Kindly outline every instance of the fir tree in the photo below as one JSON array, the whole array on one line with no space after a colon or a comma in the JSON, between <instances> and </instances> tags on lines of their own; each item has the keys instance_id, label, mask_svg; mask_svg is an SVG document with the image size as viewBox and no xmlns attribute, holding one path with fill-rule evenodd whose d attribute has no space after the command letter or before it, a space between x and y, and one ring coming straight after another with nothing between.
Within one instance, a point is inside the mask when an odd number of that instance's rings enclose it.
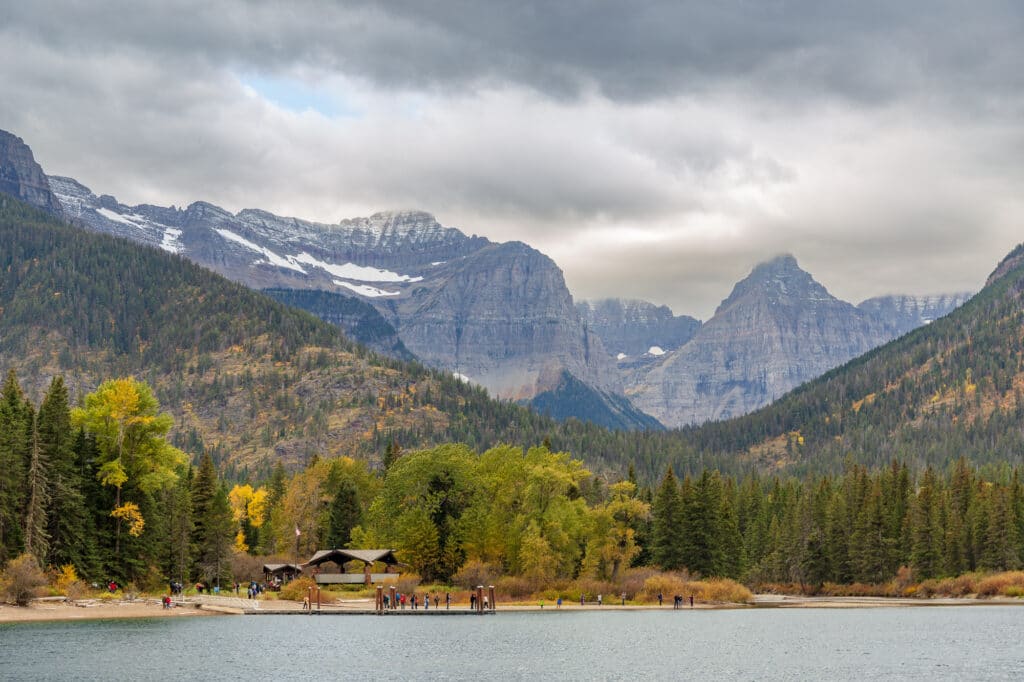
<instances>
[{"instance_id":1,"label":"fir tree","mask_svg":"<svg viewBox=\"0 0 1024 682\"><path fill-rule=\"evenodd\" d=\"M359 524L362 516L357 489L351 481L343 479L330 506L329 527L327 538L327 546L333 548L346 548L350 542L352 528Z\"/></svg>"},{"instance_id":2,"label":"fir tree","mask_svg":"<svg viewBox=\"0 0 1024 682\"><path fill-rule=\"evenodd\" d=\"M654 563L666 570L676 570L683 567L682 547L679 536L682 522L682 505L678 483L670 466L666 471L655 497L652 507L652 520L651 557Z\"/></svg>"},{"instance_id":3,"label":"fir tree","mask_svg":"<svg viewBox=\"0 0 1024 682\"><path fill-rule=\"evenodd\" d=\"M29 408L17 380L15 372L10 370L0 392L0 565L22 553L24 546L22 527L22 515L25 499L25 480L30 440L31 422L29 418Z\"/></svg>"},{"instance_id":4,"label":"fir tree","mask_svg":"<svg viewBox=\"0 0 1024 682\"><path fill-rule=\"evenodd\" d=\"M50 535L47 531L47 513L50 503L49 483L46 476L47 462L39 445L38 430L33 419L33 434L29 460L27 482L27 504L25 516L25 551L35 556L40 565L44 565L48 555Z\"/></svg>"}]
</instances>

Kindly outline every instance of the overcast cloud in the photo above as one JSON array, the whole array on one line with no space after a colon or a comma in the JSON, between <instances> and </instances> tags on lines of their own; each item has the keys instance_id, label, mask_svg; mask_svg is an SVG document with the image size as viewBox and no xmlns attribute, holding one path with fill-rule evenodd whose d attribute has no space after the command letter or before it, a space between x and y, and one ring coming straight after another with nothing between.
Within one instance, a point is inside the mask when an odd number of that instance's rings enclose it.
<instances>
[{"instance_id":1,"label":"overcast cloud","mask_svg":"<svg viewBox=\"0 0 1024 682\"><path fill-rule=\"evenodd\" d=\"M1024 237L1024 7L1015 2L669 2L422 1L395 2L23 2L0 0L0 127L25 138L48 173L68 175L125 203L187 204L202 198L232 210L251 207L328 222L389 208L422 208L449 225L499 241L522 239L556 259L576 297L641 297L705 319L755 262L788 251L835 294L854 302L885 292L930 293L978 288L999 259Z\"/></svg>"}]
</instances>

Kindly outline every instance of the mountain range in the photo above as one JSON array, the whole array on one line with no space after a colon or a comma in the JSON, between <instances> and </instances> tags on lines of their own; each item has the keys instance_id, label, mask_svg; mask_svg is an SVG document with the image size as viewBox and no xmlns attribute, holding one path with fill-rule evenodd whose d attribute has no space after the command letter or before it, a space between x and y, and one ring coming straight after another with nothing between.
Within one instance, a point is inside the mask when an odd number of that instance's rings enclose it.
<instances>
[{"instance_id":1,"label":"mountain range","mask_svg":"<svg viewBox=\"0 0 1024 682\"><path fill-rule=\"evenodd\" d=\"M488 397L482 389L416 363L385 358L346 340L335 327L170 254L72 227L15 199L0 197L0 368L16 369L28 393L37 399L53 375L63 374L74 396L81 396L107 377L133 375L150 383L176 420L175 443L193 453L210 452L228 475L265 475L275 460L298 466L313 456L348 454L377 461L389 444L413 448L451 440L485 448L497 442L528 444L544 441L584 459L593 470L619 476L630 464L644 482L660 478L668 465L684 476L712 467L725 472L837 472L855 462L878 467L898 458L913 466L943 466L960 457L982 464L1020 463L1024 448L1024 340L1024 246L1003 260L981 292L956 310L795 389L768 406L741 417L678 430L615 431L574 420L559 423L527 409Z\"/></svg>"},{"instance_id":2,"label":"mountain range","mask_svg":"<svg viewBox=\"0 0 1024 682\"><path fill-rule=\"evenodd\" d=\"M706 323L644 301L607 300L574 304L560 269L551 259L521 242L498 243L439 224L430 214L416 211L384 212L324 225L249 208L235 214L203 201L184 208L122 204L110 195L97 195L73 178L45 175L22 140L0 130L0 190L93 231L123 237L183 257L341 327L353 339L396 359L414 358L486 389L494 396L524 403L559 419L574 417L617 429L680 426L744 414L853 357L949 312L967 298L966 293L922 299L902 296L871 299L856 307L834 298L789 256L755 267Z\"/></svg>"}]
</instances>

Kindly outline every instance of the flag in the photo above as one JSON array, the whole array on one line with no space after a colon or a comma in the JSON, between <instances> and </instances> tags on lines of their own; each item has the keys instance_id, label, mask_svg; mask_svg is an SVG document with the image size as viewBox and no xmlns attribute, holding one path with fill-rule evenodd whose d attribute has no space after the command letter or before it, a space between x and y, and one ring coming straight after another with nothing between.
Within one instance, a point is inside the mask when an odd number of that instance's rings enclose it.
<instances>
[{"instance_id":1,"label":"flag","mask_svg":"<svg viewBox=\"0 0 1024 682\"><path fill-rule=\"evenodd\" d=\"M296 525L295 529L295 533L296 537L297 537L301 536L301 532L298 526Z\"/></svg>"}]
</instances>

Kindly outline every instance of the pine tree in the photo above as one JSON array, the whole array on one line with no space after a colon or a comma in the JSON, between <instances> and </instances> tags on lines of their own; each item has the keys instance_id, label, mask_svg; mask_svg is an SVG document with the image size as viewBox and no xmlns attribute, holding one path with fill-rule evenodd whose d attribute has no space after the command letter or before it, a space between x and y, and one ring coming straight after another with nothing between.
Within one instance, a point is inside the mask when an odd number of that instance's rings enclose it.
<instances>
[{"instance_id":1,"label":"pine tree","mask_svg":"<svg viewBox=\"0 0 1024 682\"><path fill-rule=\"evenodd\" d=\"M72 564L81 575L88 575L93 559L86 556L95 545L88 524L83 481L77 465L74 445L75 433L71 421L67 390L61 376L53 379L40 407L37 420L39 445L45 460L48 464L51 499L47 530L50 537L50 551L46 562L55 566Z\"/></svg>"},{"instance_id":2,"label":"pine tree","mask_svg":"<svg viewBox=\"0 0 1024 682\"><path fill-rule=\"evenodd\" d=\"M0 392L0 564L20 555L25 547L22 529L22 513L25 502L25 480L29 450L31 423L29 416L29 406L18 383L15 372L10 370Z\"/></svg>"},{"instance_id":3,"label":"pine tree","mask_svg":"<svg viewBox=\"0 0 1024 682\"><path fill-rule=\"evenodd\" d=\"M666 570L675 570L683 567L682 547L679 535L681 530L682 514L682 505L678 483L672 469L668 467L656 494L652 507L652 524L651 557L654 563Z\"/></svg>"},{"instance_id":4,"label":"pine tree","mask_svg":"<svg viewBox=\"0 0 1024 682\"><path fill-rule=\"evenodd\" d=\"M200 552L202 573L211 583L219 585L222 579L230 579L230 560L234 539L235 526L226 489L223 485L217 485L213 496L203 514L202 523L205 535L202 543L199 548Z\"/></svg>"},{"instance_id":5,"label":"pine tree","mask_svg":"<svg viewBox=\"0 0 1024 682\"><path fill-rule=\"evenodd\" d=\"M203 560L209 533L206 525L210 519L209 511L216 495L218 487L217 474L212 458L208 452L203 454L198 470L192 483L191 500L193 525L192 540L192 554L200 564L195 568L199 574L204 572Z\"/></svg>"},{"instance_id":6,"label":"pine tree","mask_svg":"<svg viewBox=\"0 0 1024 682\"><path fill-rule=\"evenodd\" d=\"M938 483L933 470L929 467L923 475L913 509L912 548L911 561L919 579L937 578L941 569L941 544L939 520L939 496Z\"/></svg>"},{"instance_id":7,"label":"pine tree","mask_svg":"<svg viewBox=\"0 0 1024 682\"><path fill-rule=\"evenodd\" d=\"M41 565L44 565L49 552L50 536L47 530L47 513L50 503L49 483L47 479L47 462L39 444L38 431L35 418L33 419L32 440L29 459L27 482L27 504L25 516L25 551L33 555Z\"/></svg>"},{"instance_id":8,"label":"pine tree","mask_svg":"<svg viewBox=\"0 0 1024 682\"><path fill-rule=\"evenodd\" d=\"M352 528L359 524L362 516L357 487L350 480L342 480L330 507L329 526L327 538L327 546L333 548L346 548L350 542Z\"/></svg>"},{"instance_id":9,"label":"pine tree","mask_svg":"<svg viewBox=\"0 0 1024 682\"><path fill-rule=\"evenodd\" d=\"M721 494L721 482L717 472L713 475L706 469L699 480L688 489L684 481L681 546L683 563L691 571L704 576L720 575L723 564L720 530Z\"/></svg>"}]
</instances>

